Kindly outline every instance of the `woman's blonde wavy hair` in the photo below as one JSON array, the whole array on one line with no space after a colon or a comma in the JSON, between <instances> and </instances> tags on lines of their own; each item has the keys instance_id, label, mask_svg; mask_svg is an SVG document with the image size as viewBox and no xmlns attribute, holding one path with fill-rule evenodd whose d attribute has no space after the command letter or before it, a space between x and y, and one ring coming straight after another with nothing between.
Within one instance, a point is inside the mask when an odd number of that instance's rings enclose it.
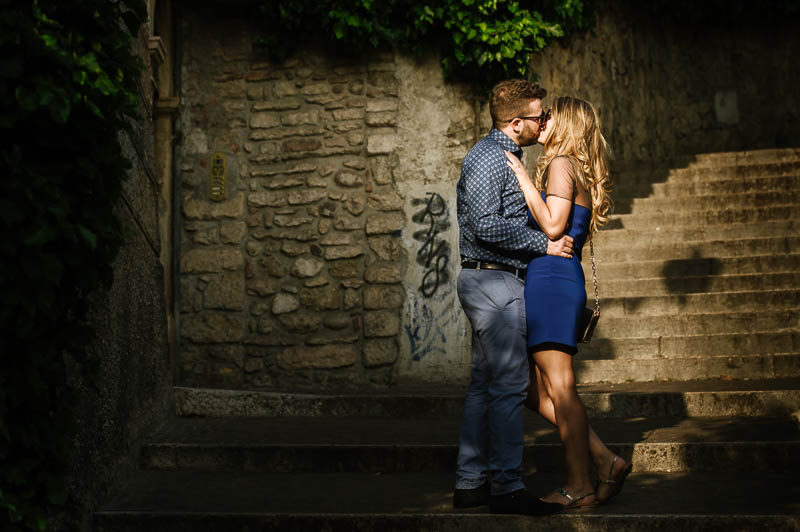
<instances>
[{"instance_id":1,"label":"woman's blonde wavy hair","mask_svg":"<svg viewBox=\"0 0 800 532\"><path fill-rule=\"evenodd\" d=\"M544 190L545 186L543 182L544 173L551 161L558 156L570 156L577 164L576 177L584 188L590 193L592 201L592 214L590 226L590 235L607 222L611 207L609 169L609 147L600 129L599 119L593 105L585 100L569 97L561 97L556 100L552 113L552 124L554 128L544 144L544 153L538 158L534 182L537 190Z\"/></svg>"}]
</instances>

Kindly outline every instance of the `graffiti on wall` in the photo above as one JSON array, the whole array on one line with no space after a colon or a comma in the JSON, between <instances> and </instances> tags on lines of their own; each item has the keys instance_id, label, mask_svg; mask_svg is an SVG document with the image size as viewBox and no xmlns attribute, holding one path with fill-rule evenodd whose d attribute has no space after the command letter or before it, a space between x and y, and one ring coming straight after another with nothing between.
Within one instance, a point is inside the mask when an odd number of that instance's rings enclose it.
<instances>
[{"instance_id":1,"label":"graffiti on wall","mask_svg":"<svg viewBox=\"0 0 800 532\"><path fill-rule=\"evenodd\" d=\"M455 287L448 284L440 289L439 300L434 308L430 303L430 300L418 297L410 298L407 303L407 312L411 321L404 326L409 343L412 360L418 361L427 356L433 354L447 355L447 340L448 332L452 333L457 327L461 309L456 297Z\"/></svg>"},{"instance_id":2,"label":"graffiti on wall","mask_svg":"<svg viewBox=\"0 0 800 532\"><path fill-rule=\"evenodd\" d=\"M445 201L439 193L432 192L427 194L427 199L412 199L412 205L424 207L412 216L412 221L423 226L423 229L413 232L413 238L422 244L416 255L417 263L426 269L418 290L427 298L433 297L443 286L447 285L450 278L448 271L448 267L451 249L447 241L439 235L450 227L449 212Z\"/></svg>"},{"instance_id":3,"label":"graffiti on wall","mask_svg":"<svg viewBox=\"0 0 800 532\"><path fill-rule=\"evenodd\" d=\"M412 359L417 362L432 354L447 355L448 336L458 325L461 310L457 300L456 290L448 269L450 263L451 247L445 233L451 226L448 206L444 198L436 192L430 192L425 198L412 200L412 205L420 209L412 216L412 221L423 227L413 233L413 238L421 244L416 255L416 261L423 269L421 281L414 294L409 294L407 301L407 312L410 321L404 326L409 343Z\"/></svg>"}]
</instances>

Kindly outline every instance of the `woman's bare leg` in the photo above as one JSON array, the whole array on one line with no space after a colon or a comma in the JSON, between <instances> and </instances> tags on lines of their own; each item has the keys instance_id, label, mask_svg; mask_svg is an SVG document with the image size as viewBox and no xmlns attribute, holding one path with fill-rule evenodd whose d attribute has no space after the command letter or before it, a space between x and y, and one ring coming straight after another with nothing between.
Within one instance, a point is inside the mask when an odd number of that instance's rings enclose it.
<instances>
[{"instance_id":1,"label":"woman's bare leg","mask_svg":"<svg viewBox=\"0 0 800 532\"><path fill-rule=\"evenodd\" d=\"M565 352L554 350L545 350L534 353L534 360L541 374L541 380L548 395L551 399L557 428L564 447L567 473L567 480L563 488L575 498L591 493L583 502L591 503L594 498L594 489L590 478L588 421L584 407L577 393L572 365L572 357ZM560 502L567 505L570 501L559 494L554 493L543 499L549 502Z\"/></svg>"},{"instance_id":2,"label":"woman's bare leg","mask_svg":"<svg viewBox=\"0 0 800 532\"><path fill-rule=\"evenodd\" d=\"M615 464L614 460L616 456L605 444L594 431L589 423L588 428L588 439L589 453L595 466L600 479L607 479L613 463L612 477L616 477L627 466L627 462L620 457ZM543 381L541 372L536 364L531 361L530 368L530 387L526 406L535 411L552 424L556 426L556 417L552 399L548 395ZM600 483L597 490L598 499L604 500L611 489L607 484Z\"/></svg>"}]
</instances>

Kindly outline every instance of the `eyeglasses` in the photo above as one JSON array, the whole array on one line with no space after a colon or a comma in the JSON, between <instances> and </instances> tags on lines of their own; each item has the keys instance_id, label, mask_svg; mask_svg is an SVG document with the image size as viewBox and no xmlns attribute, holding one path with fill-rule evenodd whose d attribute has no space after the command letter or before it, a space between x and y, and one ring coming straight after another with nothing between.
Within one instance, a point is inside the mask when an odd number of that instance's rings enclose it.
<instances>
[{"instance_id":1,"label":"eyeglasses","mask_svg":"<svg viewBox=\"0 0 800 532\"><path fill-rule=\"evenodd\" d=\"M528 116L516 117L506 121L510 123L515 119L518 118L522 120L534 120L540 125L547 122L551 117L552 113L550 109L545 112L543 111L541 115L537 116Z\"/></svg>"}]
</instances>

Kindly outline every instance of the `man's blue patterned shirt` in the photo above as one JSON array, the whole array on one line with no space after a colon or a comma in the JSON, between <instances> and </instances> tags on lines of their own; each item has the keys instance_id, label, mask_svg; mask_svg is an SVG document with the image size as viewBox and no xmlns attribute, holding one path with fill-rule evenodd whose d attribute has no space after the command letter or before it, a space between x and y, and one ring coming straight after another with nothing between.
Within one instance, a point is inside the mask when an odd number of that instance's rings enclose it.
<instances>
[{"instance_id":1,"label":"man's blue patterned shirt","mask_svg":"<svg viewBox=\"0 0 800 532\"><path fill-rule=\"evenodd\" d=\"M548 239L545 234L528 226L528 208L516 177L506 163L507 159L503 149L522 157L522 149L505 134L493 127L488 135L475 144L465 157L457 187L457 214L460 231L460 252L462 259L501 263L519 268L526 268L532 256L546 254Z\"/></svg>"}]
</instances>

